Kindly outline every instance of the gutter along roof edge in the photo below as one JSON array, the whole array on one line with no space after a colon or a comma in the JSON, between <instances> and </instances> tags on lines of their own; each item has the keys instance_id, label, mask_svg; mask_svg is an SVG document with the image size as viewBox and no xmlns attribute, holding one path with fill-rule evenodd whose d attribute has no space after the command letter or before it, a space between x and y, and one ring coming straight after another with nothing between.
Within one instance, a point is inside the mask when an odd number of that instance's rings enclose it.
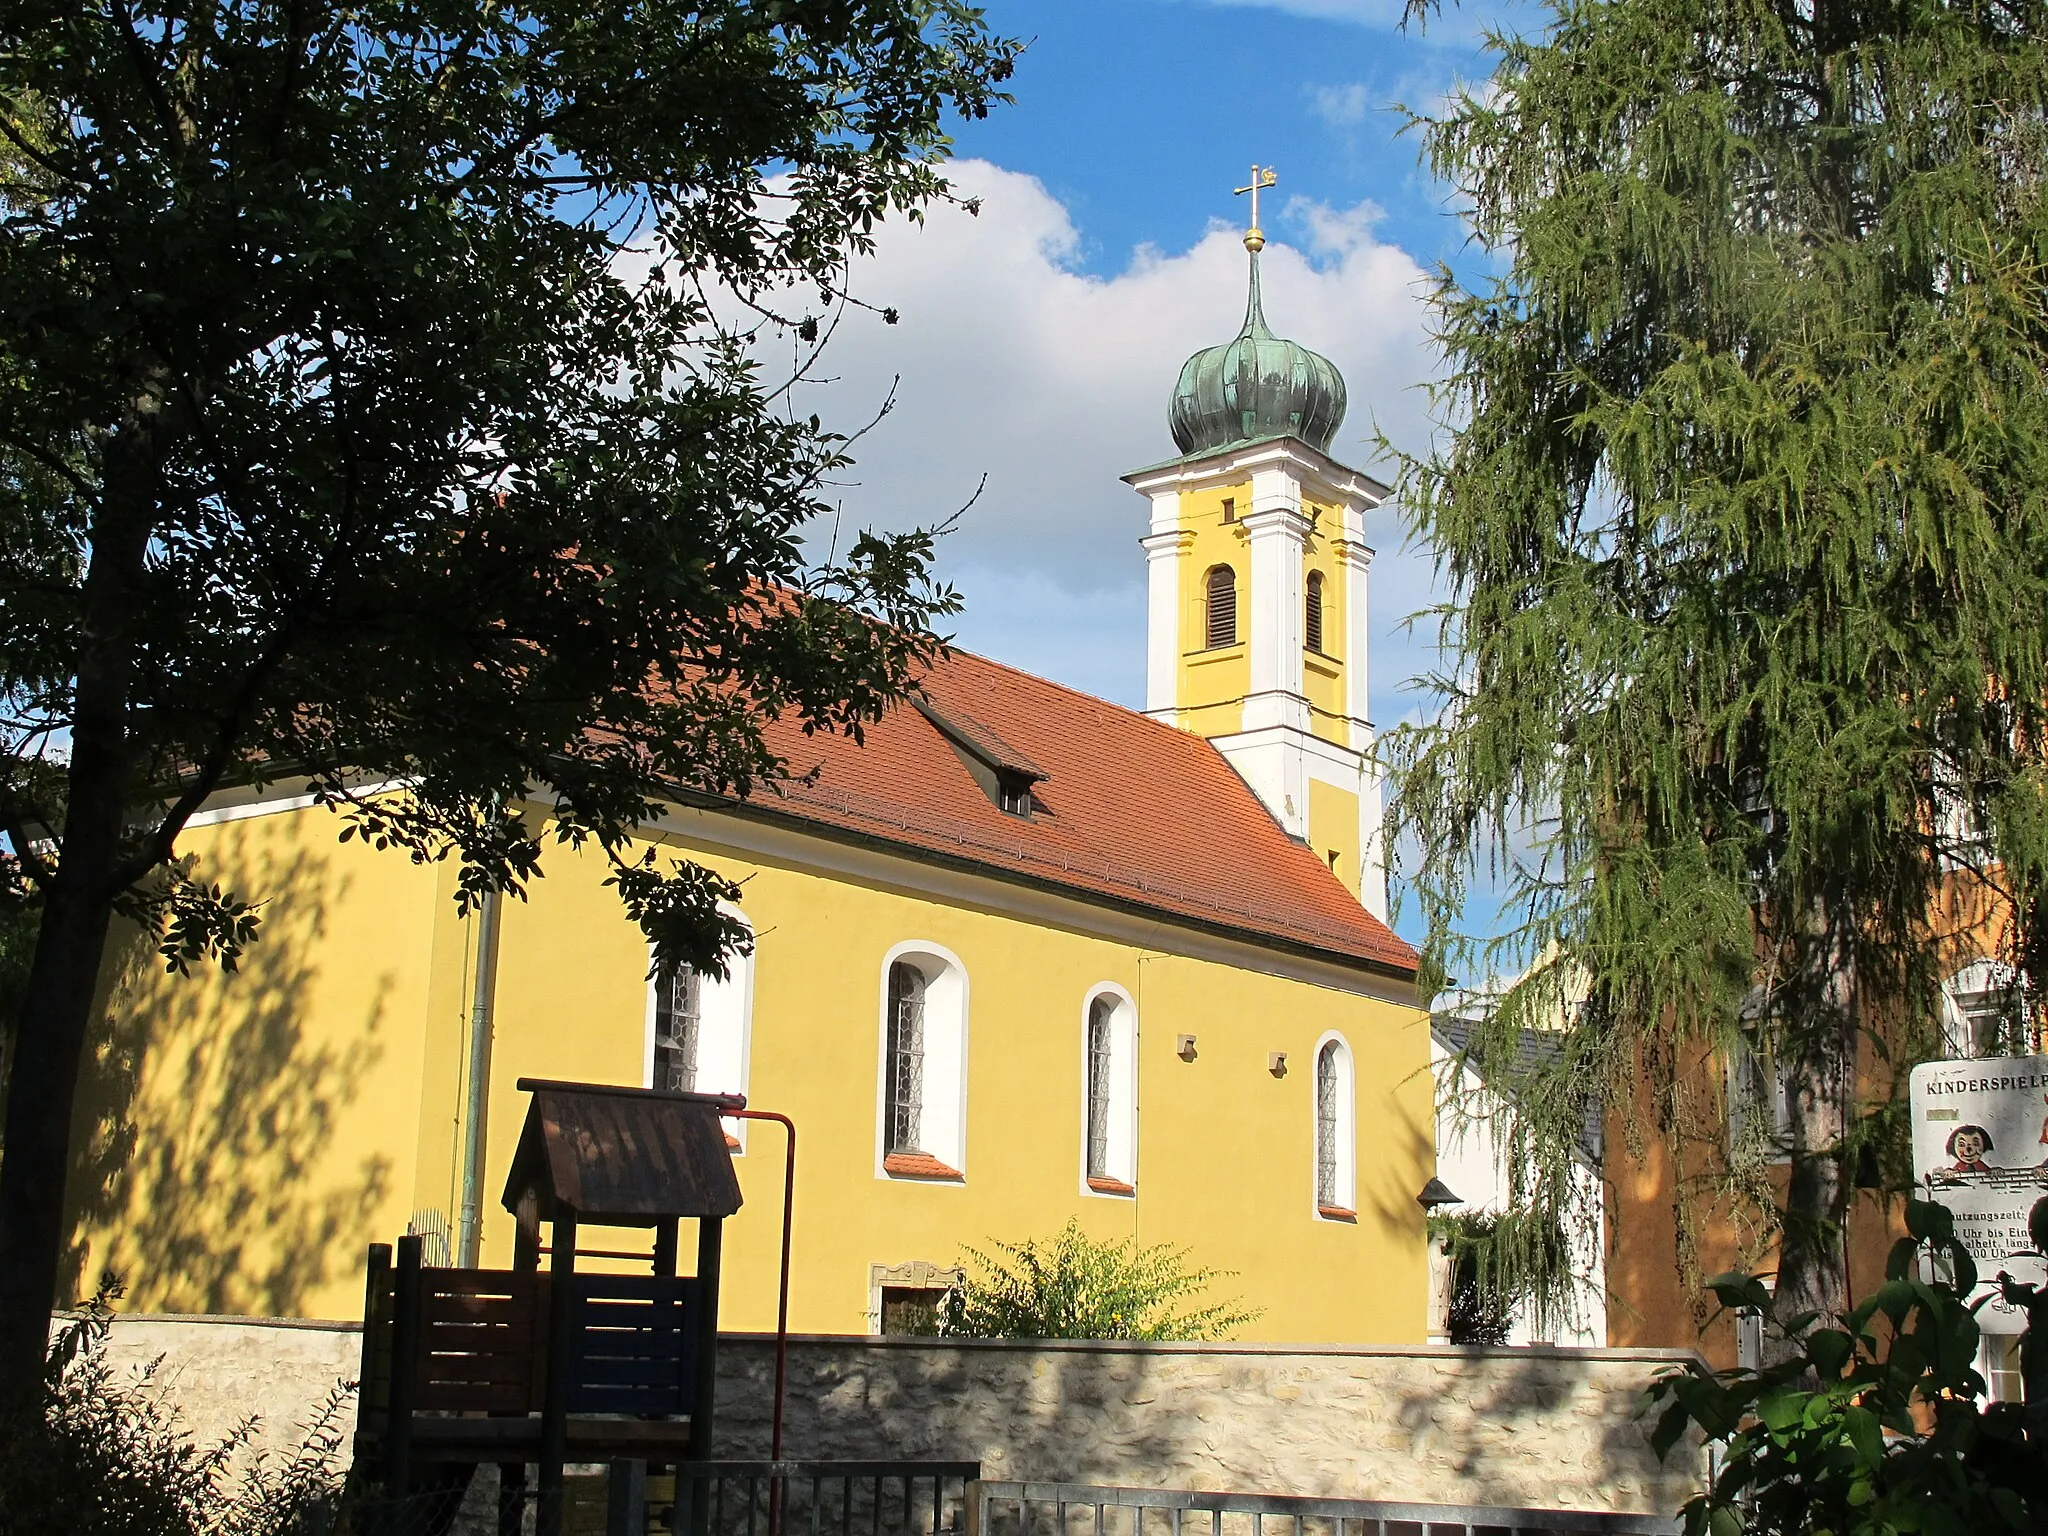
<instances>
[{"instance_id":1,"label":"gutter along roof edge","mask_svg":"<svg viewBox=\"0 0 2048 1536\"><path fill-rule=\"evenodd\" d=\"M997 862L872 831L849 827L750 798L744 800L692 791L673 791L679 804L772 824L846 844L878 849L896 855L1122 912L1163 922L1194 931L1390 979L1413 982L1418 970L1343 950L1328 948L1259 927L1237 925L1052 877L1027 873Z\"/></svg>"}]
</instances>

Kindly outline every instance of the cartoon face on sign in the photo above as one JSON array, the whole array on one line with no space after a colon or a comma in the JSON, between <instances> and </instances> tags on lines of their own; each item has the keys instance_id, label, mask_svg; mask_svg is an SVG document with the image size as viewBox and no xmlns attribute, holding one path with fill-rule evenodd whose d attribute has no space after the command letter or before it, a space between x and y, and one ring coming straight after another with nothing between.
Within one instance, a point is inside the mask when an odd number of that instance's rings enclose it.
<instances>
[{"instance_id":1,"label":"cartoon face on sign","mask_svg":"<svg viewBox=\"0 0 2048 1536\"><path fill-rule=\"evenodd\" d=\"M1994 1149L1994 1144L1990 1133L1980 1125L1960 1125L1947 1139L1946 1152L1954 1160L1949 1171L1956 1173L1991 1172L1991 1166L1984 1161L1984 1154Z\"/></svg>"}]
</instances>

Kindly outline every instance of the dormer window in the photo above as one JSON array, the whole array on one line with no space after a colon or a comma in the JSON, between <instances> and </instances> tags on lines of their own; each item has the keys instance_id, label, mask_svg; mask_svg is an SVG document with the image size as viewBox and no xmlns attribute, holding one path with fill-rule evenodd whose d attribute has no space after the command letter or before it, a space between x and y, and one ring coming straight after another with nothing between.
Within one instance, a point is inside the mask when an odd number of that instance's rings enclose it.
<instances>
[{"instance_id":1,"label":"dormer window","mask_svg":"<svg viewBox=\"0 0 2048 1536\"><path fill-rule=\"evenodd\" d=\"M940 734L996 808L1007 815L1026 820L1045 808L1035 795L1035 786L1049 778L1030 759L980 722L949 707L943 708L926 696L914 696L912 703Z\"/></svg>"}]
</instances>

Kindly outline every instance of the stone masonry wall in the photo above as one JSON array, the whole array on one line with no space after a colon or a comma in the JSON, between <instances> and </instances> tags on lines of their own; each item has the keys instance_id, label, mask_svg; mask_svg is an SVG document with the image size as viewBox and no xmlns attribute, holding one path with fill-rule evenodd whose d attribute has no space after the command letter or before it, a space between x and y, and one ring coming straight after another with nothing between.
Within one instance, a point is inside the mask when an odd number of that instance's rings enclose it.
<instances>
[{"instance_id":1,"label":"stone masonry wall","mask_svg":"<svg viewBox=\"0 0 2048 1536\"><path fill-rule=\"evenodd\" d=\"M1682 1446L1660 1466L1635 1415L1641 1392L1656 1374L1689 1358L1678 1351L976 1341L797 1336L790 1341L785 1454L795 1459L977 1459L987 1478L1672 1514L1697 1485L1702 1464L1696 1447ZM124 1369L161 1357L157 1378L204 1442L257 1414L265 1443L287 1447L333 1384L357 1375L361 1333L353 1324L134 1315L115 1322L109 1356ZM717 1450L722 1457L767 1455L775 1347L771 1335L726 1335L721 1344Z\"/></svg>"},{"instance_id":2,"label":"stone masonry wall","mask_svg":"<svg viewBox=\"0 0 2048 1536\"><path fill-rule=\"evenodd\" d=\"M879 1457L978 1460L990 1480L1043 1480L1425 1502L1584 1509L1672 1515L1704 1475L1698 1448L1683 1445L1660 1465L1636 1413L1641 1393L1657 1373L1690 1358L1681 1351L1079 1343L805 1337L791 1341L784 1455L802 1459ZM721 1341L718 1449L725 1456L766 1456L773 1371L773 1336L741 1335Z\"/></svg>"}]
</instances>

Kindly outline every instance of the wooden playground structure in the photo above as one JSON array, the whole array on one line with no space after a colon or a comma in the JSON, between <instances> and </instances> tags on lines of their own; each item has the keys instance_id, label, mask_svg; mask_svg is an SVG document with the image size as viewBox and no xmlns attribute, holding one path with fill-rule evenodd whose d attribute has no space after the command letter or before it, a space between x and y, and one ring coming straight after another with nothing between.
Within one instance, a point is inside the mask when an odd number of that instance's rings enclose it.
<instances>
[{"instance_id":1,"label":"wooden playground structure","mask_svg":"<svg viewBox=\"0 0 2048 1536\"><path fill-rule=\"evenodd\" d=\"M742 1198L720 1117L745 1111L744 1102L726 1097L523 1079L517 1085L532 1095L503 1198L518 1224L511 1270L426 1266L419 1235L371 1248L367 1271L357 1460L381 1482L384 1507L403 1512L428 1467L443 1481L487 1464L499 1468L498 1525L504 1536L524 1531L529 1468L537 1469L537 1536L563 1536L565 1466L597 1462L661 1468L709 1460L714 1420L722 1222L740 1208ZM582 1246L591 1227L652 1230L651 1252ZM696 1223L695 1273L678 1274L678 1248L685 1219ZM642 1273L578 1268L579 1259L646 1266Z\"/></svg>"}]
</instances>

